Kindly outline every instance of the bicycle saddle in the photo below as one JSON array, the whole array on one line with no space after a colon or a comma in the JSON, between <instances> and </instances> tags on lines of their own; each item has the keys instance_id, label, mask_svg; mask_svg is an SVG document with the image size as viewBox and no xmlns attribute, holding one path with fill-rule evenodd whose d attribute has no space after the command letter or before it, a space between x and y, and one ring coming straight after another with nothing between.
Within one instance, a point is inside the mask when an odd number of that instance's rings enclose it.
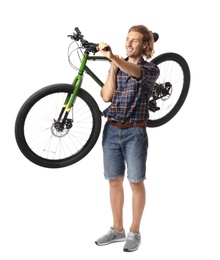
<instances>
[{"instance_id":1,"label":"bicycle saddle","mask_svg":"<svg viewBox=\"0 0 220 260\"><path fill-rule=\"evenodd\" d=\"M156 42L159 38L159 34L154 32L153 31L154 42Z\"/></svg>"}]
</instances>

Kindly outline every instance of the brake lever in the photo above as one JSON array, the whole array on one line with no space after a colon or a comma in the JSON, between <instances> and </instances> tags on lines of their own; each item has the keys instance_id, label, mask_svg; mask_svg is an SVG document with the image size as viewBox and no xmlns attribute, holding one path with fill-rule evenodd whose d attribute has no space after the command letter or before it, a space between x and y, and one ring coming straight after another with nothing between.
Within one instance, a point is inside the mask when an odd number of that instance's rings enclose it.
<instances>
[{"instance_id":1,"label":"brake lever","mask_svg":"<svg viewBox=\"0 0 220 260\"><path fill-rule=\"evenodd\" d=\"M67 37L70 37L73 41L73 35L67 35Z\"/></svg>"}]
</instances>

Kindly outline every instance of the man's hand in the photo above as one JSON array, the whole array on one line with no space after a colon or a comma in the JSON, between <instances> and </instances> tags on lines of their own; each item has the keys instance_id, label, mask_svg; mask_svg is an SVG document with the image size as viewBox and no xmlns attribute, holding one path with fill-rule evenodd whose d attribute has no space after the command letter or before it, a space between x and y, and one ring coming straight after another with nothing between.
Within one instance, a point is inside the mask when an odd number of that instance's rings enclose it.
<instances>
[{"instance_id":1,"label":"man's hand","mask_svg":"<svg viewBox=\"0 0 220 260\"><path fill-rule=\"evenodd\" d=\"M100 51L103 55L109 59L111 59L111 58L113 55L111 48L107 43L102 42L99 44L100 45L96 47L98 51Z\"/></svg>"}]
</instances>

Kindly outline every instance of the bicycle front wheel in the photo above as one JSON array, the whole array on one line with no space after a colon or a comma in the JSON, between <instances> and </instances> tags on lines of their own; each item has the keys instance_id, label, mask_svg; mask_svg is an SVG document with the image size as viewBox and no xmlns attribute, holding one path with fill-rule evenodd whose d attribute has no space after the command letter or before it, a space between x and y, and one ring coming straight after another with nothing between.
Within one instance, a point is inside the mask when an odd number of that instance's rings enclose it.
<instances>
[{"instance_id":1,"label":"bicycle front wheel","mask_svg":"<svg viewBox=\"0 0 220 260\"><path fill-rule=\"evenodd\" d=\"M152 62L159 66L160 71L160 75L154 87L152 96L149 101L149 106L150 116L148 122L148 127L157 127L162 125L166 123L172 119L178 112L184 103L188 93L190 84L190 70L188 65L186 61L183 57L178 54L174 53L165 53L153 58Z\"/></svg>"},{"instance_id":2,"label":"bicycle front wheel","mask_svg":"<svg viewBox=\"0 0 220 260\"><path fill-rule=\"evenodd\" d=\"M68 94L72 94L74 89L74 85L64 84L54 84L41 89L30 96L23 105L18 113L15 124L15 136L19 148L26 158L27 158L32 162L40 166L50 168L59 168L68 166L77 162L86 156L91 150L95 144L99 136L101 128L101 112L95 100L89 93L82 89L79 90L75 100L75 102L68 116L68 120L64 129L57 127L56 122Z\"/></svg>"}]
</instances>

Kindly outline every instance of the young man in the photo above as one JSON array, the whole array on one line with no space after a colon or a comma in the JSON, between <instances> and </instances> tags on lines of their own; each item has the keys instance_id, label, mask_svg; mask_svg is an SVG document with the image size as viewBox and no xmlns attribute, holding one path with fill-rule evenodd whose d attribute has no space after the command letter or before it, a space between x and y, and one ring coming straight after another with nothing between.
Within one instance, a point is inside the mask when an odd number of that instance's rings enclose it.
<instances>
[{"instance_id":1,"label":"young man","mask_svg":"<svg viewBox=\"0 0 220 260\"><path fill-rule=\"evenodd\" d=\"M109 74L101 92L103 100L107 102L111 102L110 106L104 110L103 115L108 118L103 131L103 138L102 143L103 147L104 173L105 178L109 180L110 190L110 199L113 218L113 225L105 235L96 240L96 245L105 245L114 242L126 241L123 250L127 252L131 252L137 250L141 242L140 227L141 220L145 204L145 188L144 183L146 167L148 140L146 128L149 116L148 105L149 99L155 82L159 75L159 68L154 64L145 60L151 58L154 52L154 41L152 32L143 25L138 25L130 28L127 35L125 44L127 59L120 58L118 55L114 55L109 45L105 43L100 43L97 49L111 61ZM125 164L127 167L127 175L132 191L132 221L127 238L126 237L123 222L123 210L124 198L123 185L125 170Z\"/></svg>"}]
</instances>

